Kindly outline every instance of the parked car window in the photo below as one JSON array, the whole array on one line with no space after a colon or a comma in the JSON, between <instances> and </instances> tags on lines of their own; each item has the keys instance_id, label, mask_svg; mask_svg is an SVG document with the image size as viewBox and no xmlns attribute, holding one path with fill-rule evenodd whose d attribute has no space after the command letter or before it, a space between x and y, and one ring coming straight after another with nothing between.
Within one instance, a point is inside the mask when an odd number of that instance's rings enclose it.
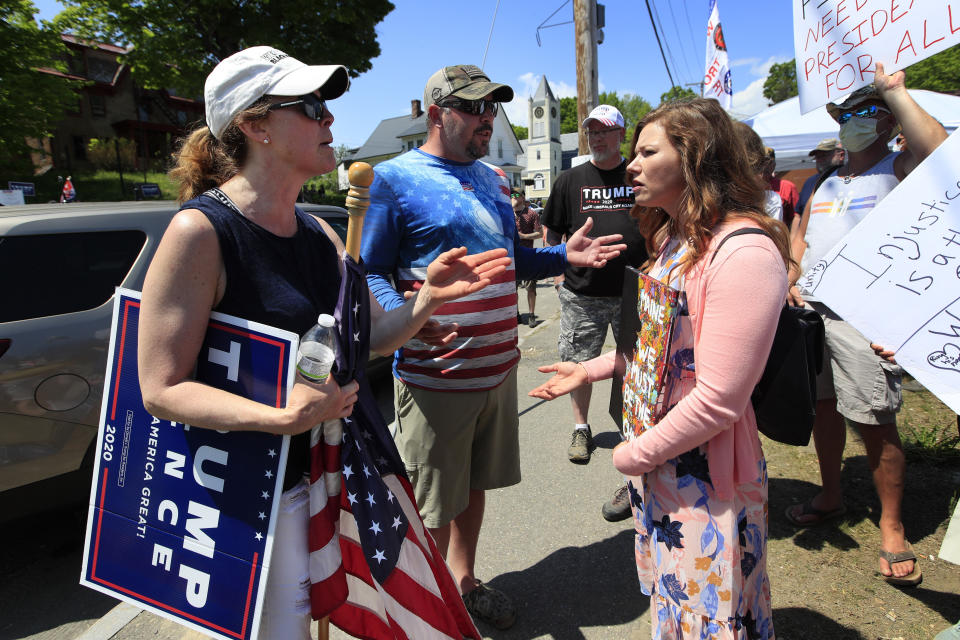
<instances>
[{"instance_id":1,"label":"parked car window","mask_svg":"<svg viewBox=\"0 0 960 640\"><path fill-rule=\"evenodd\" d=\"M331 217L324 216L321 212L320 216L327 222L342 241L346 241L348 219L344 217Z\"/></svg>"},{"instance_id":2,"label":"parked car window","mask_svg":"<svg viewBox=\"0 0 960 640\"><path fill-rule=\"evenodd\" d=\"M113 231L0 237L0 273L5 274L4 299L0 309L0 323L74 312L95 308L108 301L114 293L114 288L122 283L145 243L146 233L136 230Z\"/></svg>"}]
</instances>

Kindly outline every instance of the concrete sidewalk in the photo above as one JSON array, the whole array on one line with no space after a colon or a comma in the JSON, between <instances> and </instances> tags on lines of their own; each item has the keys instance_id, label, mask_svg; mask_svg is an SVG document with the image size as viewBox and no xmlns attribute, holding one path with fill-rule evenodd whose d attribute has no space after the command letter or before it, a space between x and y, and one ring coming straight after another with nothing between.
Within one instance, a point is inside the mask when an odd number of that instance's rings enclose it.
<instances>
[{"instance_id":1,"label":"concrete sidewalk","mask_svg":"<svg viewBox=\"0 0 960 640\"><path fill-rule=\"evenodd\" d=\"M520 610L515 626L505 632L480 624L484 637L523 640L540 638L569 639L639 640L649 638L648 599L640 592L635 571L631 520L611 524L601 519L600 508L622 481L610 462L610 452L620 439L607 412L610 383L595 384L590 419L597 446L589 465L572 465L565 456L573 428L570 406L566 398L546 403L525 394L547 378L536 367L557 361L556 339L559 327L559 304L551 280L542 280L538 290L536 327L519 326L522 358L518 373L522 482L515 487L488 492L486 516L478 550L477 577L514 597ZM120 605L113 618L130 620L120 628L99 622L82 640L194 640L206 637L146 612L137 613ZM336 629L331 629L332 638L347 638ZM521 296L520 309L527 310L525 296ZM608 334L607 346L613 348L613 336Z\"/></svg>"}]
</instances>

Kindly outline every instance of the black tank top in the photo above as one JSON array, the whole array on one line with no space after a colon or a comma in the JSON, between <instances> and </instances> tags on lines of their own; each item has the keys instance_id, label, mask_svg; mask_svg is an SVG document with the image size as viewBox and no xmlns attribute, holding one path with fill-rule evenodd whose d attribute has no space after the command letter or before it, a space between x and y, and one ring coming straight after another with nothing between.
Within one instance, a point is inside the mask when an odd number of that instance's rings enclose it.
<instances>
[{"instance_id":1,"label":"black tank top","mask_svg":"<svg viewBox=\"0 0 960 640\"><path fill-rule=\"evenodd\" d=\"M337 250L315 218L296 208L297 232L291 237L279 237L244 217L229 198L218 189L213 189L182 205L181 209L196 209L205 214L215 228L226 273L226 285L223 298L213 310L290 331L302 336L316 321L321 313L333 314L336 307L340 283L340 277ZM309 432L291 438L283 490L291 489L309 469Z\"/></svg>"}]
</instances>

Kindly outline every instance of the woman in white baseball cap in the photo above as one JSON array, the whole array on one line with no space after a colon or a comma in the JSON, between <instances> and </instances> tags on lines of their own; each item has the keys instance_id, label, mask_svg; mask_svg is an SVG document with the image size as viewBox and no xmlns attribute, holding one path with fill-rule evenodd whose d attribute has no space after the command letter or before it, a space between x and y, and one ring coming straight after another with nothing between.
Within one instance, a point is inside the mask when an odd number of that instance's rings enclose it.
<instances>
[{"instance_id":1,"label":"woman in white baseball cap","mask_svg":"<svg viewBox=\"0 0 960 640\"><path fill-rule=\"evenodd\" d=\"M323 421L351 416L360 389L356 379L340 387L331 374L323 384L296 382L283 408L269 406L195 382L192 377L211 311L218 311L304 335L321 314L334 314L344 267L344 246L327 223L298 209L295 202L305 180L335 168L330 127L334 119L325 103L345 92L349 79L344 66L308 66L273 48L252 47L222 60L208 77L205 85L206 123L185 140L171 175L180 182L181 207L161 240L144 282L139 323L138 355L141 391L146 408L155 417L218 430L249 430L292 435L267 587L261 618L260 637L310 640L308 525L309 430ZM505 249L470 256L461 248L448 251L431 264L423 288L404 305L387 313L370 296L371 349L388 355L412 337L443 303L483 288L509 263ZM420 338L444 343L456 336L448 325Z\"/></svg>"}]
</instances>

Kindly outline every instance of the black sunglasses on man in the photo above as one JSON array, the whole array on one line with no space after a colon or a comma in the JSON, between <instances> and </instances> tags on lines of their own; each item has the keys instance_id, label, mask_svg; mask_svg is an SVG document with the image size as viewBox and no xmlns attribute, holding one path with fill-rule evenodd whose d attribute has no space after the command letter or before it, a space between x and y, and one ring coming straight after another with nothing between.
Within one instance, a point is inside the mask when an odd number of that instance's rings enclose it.
<instances>
[{"instance_id":1,"label":"black sunglasses on man","mask_svg":"<svg viewBox=\"0 0 960 640\"><path fill-rule=\"evenodd\" d=\"M484 113L488 110L492 116L496 116L499 109L499 103L482 99L476 100L467 100L453 97L445 99L437 104L442 107L449 107L471 115L480 115Z\"/></svg>"}]
</instances>

